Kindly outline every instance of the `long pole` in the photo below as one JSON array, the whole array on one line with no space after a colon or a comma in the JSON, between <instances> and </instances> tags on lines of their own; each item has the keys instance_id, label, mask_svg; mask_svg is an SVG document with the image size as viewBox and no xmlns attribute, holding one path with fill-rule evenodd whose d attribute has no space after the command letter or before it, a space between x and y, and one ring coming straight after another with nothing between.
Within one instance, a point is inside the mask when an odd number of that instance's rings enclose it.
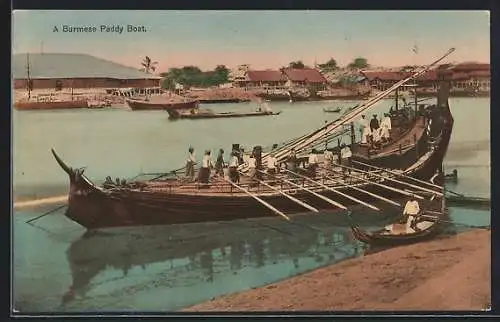
<instances>
[{"instance_id":1,"label":"long pole","mask_svg":"<svg viewBox=\"0 0 500 322\"><path fill-rule=\"evenodd\" d=\"M352 174L348 174L348 176L350 176L359 180L367 182L374 185L379 186L388 190L390 190L399 193L403 195L414 197L421 200L425 199L425 198L419 195L409 192L399 189L389 186L376 182L374 182ZM328 171L341 173L341 171L336 170L330 170ZM359 171L363 173L363 171L359 170L357 171Z\"/></svg>"},{"instance_id":2,"label":"long pole","mask_svg":"<svg viewBox=\"0 0 500 322\"><path fill-rule=\"evenodd\" d=\"M414 185L413 184L398 180L395 179L390 177L386 177L378 174L372 173L368 173L374 176L382 179L391 181L404 185L409 186L416 189L428 192L435 194L439 196L443 196L444 195L440 192L422 187ZM342 165L339 165L342 167L351 170L359 171L360 172L364 172L364 171L354 168Z\"/></svg>"},{"instance_id":3,"label":"long pole","mask_svg":"<svg viewBox=\"0 0 500 322\"><path fill-rule=\"evenodd\" d=\"M452 48L445 53L445 54L435 61L421 70L398 82L385 91L377 95L350 112L340 119L332 122L306 136L307 137L292 146L298 151L305 145L309 144L313 141L316 140L323 130L330 132L335 130L342 125L352 121L366 110L398 88L400 87L409 81L427 72L430 68L438 63L452 53L456 48ZM283 157L283 151L276 151L276 158L279 159Z\"/></svg>"},{"instance_id":4,"label":"long pole","mask_svg":"<svg viewBox=\"0 0 500 322\"><path fill-rule=\"evenodd\" d=\"M347 207L326 197L307 188L293 182L292 181L281 178L280 180L298 188L308 192L313 195L333 205L342 209L347 210ZM264 174L266 173L264 171L258 170L260 172Z\"/></svg>"},{"instance_id":5,"label":"long pole","mask_svg":"<svg viewBox=\"0 0 500 322\"><path fill-rule=\"evenodd\" d=\"M395 175L398 176L413 180L416 182L428 185L442 190L443 188L444 187L434 184L418 179L399 173L383 168L372 165L357 161L353 160L352 161L352 162L365 166L371 167L371 168L384 171Z\"/></svg>"},{"instance_id":6,"label":"long pole","mask_svg":"<svg viewBox=\"0 0 500 322\"><path fill-rule=\"evenodd\" d=\"M304 179L330 191L334 192L342 196L358 203L374 210L380 211L380 209L370 204L351 196L328 186L320 183L312 179L302 175L296 173L287 169L284 170L288 172Z\"/></svg>"},{"instance_id":7,"label":"long pole","mask_svg":"<svg viewBox=\"0 0 500 322\"><path fill-rule=\"evenodd\" d=\"M289 195L283 191L274 187L273 187L265 182L256 178L252 179L267 187L271 189L272 190L276 191L284 196L289 199L306 208L314 212L319 212L319 210L298 199L294 197ZM241 175L247 175L240 171L239 171Z\"/></svg>"},{"instance_id":8,"label":"long pole","mask_svg":"<svg viewBox=\"0 0 500 322\"><path fill-rule=\"evenodd\" d=\"M27 53L27 66L26 64L27 72L27 83L28 95L28 99L32 98L31 97L31 89L30 82L31 84L30 73L30 68L29 53Z\"/></svg>"},{"instance_id":9,"label":"long pole","mask_svg":"<svg viewBox=\"0 0 500 322\"><path fill-rule=\"evenodd\" d=\"M349 185L344 183L344 187L348 187L353 189L364 193L369 195L373 197L381 200L387 202L396 206L402 206L399 203L384 197L370 192L360 188L353 185ZM342 183L341 181L333 178L329 176L325 176L325 178L338 183Z\"/></svg>"},{"instance_id":10,"label":"long pole","mask_svg":"<svg viewBox=\"0 0 500 322\"><path fill-rule=\"evenodd\" d=\"M31 219L25 222L26 223L30 223L41 218L46 216L62 208L67 206L67 204L63 204L63 205L57 207L41 215Z\"/></svg>"},{"instance_id":11,"label":"long pole","mask_svg":"<svg viewBox=\"0 0 500 322\"><path fill-rule=\"evenodd\" d=\"M246 189L223 177L222 178L222 179L243 192L247 194L274 212L289 221L290 219L288 216L257 196L253 194Z\"/></svg>"}]
</instances>

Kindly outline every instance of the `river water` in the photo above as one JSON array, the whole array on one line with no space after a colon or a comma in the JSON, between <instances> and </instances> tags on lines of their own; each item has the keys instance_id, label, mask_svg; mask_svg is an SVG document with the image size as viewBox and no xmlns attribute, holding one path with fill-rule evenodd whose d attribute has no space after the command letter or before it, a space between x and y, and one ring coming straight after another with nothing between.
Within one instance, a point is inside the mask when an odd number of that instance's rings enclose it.
<instances>
[{"instance_id":1,"label":"river water","mask_svg":"<svg viewBox=\"0 0 500 322\"><path fill-rule=\"evenodd\" d=\"M42 218L33 225L26 225L24 221L49 210L52 206L18 210L13 214L14 252L13 281L14 307L21 312L77 311L81 312L131 310L144 311L172 311L222 295L264 285L363 253L363 247L352 239L346 223L339 219L326 216L313 218L305 216L297 220L304 225L291 225L274 218L235 222L105 230L94 234L86 234L84 229L58 213ZM257 145L269 146L303 134L339 116L323 112L323 107L354 106L356 102L330 101L326 102L270 103L273 110L281 110L282 114L276 117L229 119L169 121L167 113L160 111L134 111L124 108L70 111L13 111L13 185L15 199L28 199L65 194L67 190L67 177L51 157L50 148L54 148L67 163L74 167L87 166L86 173L92 180L101 181L107 176L127 178L141 172L161 172L183 166L189 145L195 146L199 159L206 148L214 153L221 147L228 151L233 143L239 143L248 148ZM450 100L455 121L455 126L445 165L447 172L458 169L459 181L448 186L452 190L470 195L490 197L490 104L487 98L454 98ZM490 210L452 208L451 216L457 223L482 226L490 223ZM241 111L255 109L253 103L207 105L217 111ZM362 222L365 227L380 227L388 218L374 215ZM383 101L374 111L379 114L390 107L392 101Z\"/></svg>"}]
</instances>

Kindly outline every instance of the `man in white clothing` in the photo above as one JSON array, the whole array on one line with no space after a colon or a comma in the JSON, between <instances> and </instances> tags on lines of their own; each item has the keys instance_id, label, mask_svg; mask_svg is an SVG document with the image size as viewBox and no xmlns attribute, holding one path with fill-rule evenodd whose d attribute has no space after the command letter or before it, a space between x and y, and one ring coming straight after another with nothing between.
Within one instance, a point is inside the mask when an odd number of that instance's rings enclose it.
<instances>
[{"instance_id":1,"label":"man in white clothing","mask_svg":"<svg viewBox=\"0 0 500 322\"><path fill-rule=\"evenodd\" d=\"M194 152L194 148L190 147L188 157L186 163L186 174L185 172L186 178L187 178L191 181L195 180L194 179L196 161L195 153Z\"/></svg>"},{"instance_id":2,"label":"man in white clothing","mask_svg":"<svg viewBox=\"0 0 500 322\"><path fill-rule=\"evenodd\" d=\"M350 175L351 171L352 170L344 167L350 167L351 166L351 162L352 152L350 148L350 147L345 144L342 144L341 155L341 164L344 166L342 169L345 175L346 170L347 171L348 171Z\"/></svg>"},{"instance_id":3,"label":"man in white clothing","mask_svg":"<svg viewBox=\"0 0 500 322\"><path fill-rule=\"evenodd\" d=\"M277 161L274 155L272 154L270 154L268 159L267 162L267 171L269 175L273 175L276 173L277 165Z\"/></svg>"},{"instance_id":4,"label":"man in white clothing","mask_svg":"<svg viewBox=\"0 0 500 322\"><path fill-rule=\"evenodd\" d=\"M403 213L404 216L408 216L408 218L406 222L406 226L407 232L413 232L416 227L416 222L417 216L420 212L420 209L418 201L414 198L411 198L406 204Z\"/></svg>"},{"instance_id":5,"label":"man in white clothing","mask_svg":"<svg viewBox=\"0 0 500 322\"><path fill-rule=\"evenodd\" d=\"M247 160L246 163L249 169L249 171L248 175L253 182L255 178L257 173L256 170L256 160L254 157L253 152Z\"/></svg>"},{"instance_id":6,"label":"man in white clothing","mask_svg":"<svg viewBox=\"0 0 500 322\"><path fill-rule=\"evenodd\" d=\"M312 150L308 157L308 168L310 177L314 178L316 175L316 170L319 162L317 154L316 149L312 149Z\"/></svg>"},{"instance_id":7,"label":"man in white clothing","mask_svg":"<svg viewBox=\"0 0 500 322\"><path fill-rule=\"evenodd\" d=\"M228 169L229 169L229 173L230 179L232 182L239 183L239 174L237 169L239 165L239 160L237 155L238 153L237 151L233 150L231 154L231 156Z\"/></svg>"},{"instance_id":8,"label":"man in white clothing","mask_svg":"<svg viewBox=\"0 0 500 322\"><path fill-rule=\"evenodd\" d=\"M331 169L333 165L334 157L334 156L333 152L327 149L325 149L324 154L324 168L327 169Z\"/></svg>"},{"instance_id":9,"label":"man in white clothing","mask_svg":"<svg viewBox=\"0 0 500 322\"><path fill-rule=\"evenodd\" d=\"M362 117L359 123L360 123L361 142L363 144L369 143L368 142L369 137L371 134L371 132L368 120L365 117L365 115L362 115Z\"/></svg>"},{"instance_id":10,"label":"man in white clothing","mask_svg":"<svg viewBox=\"0 0 500 322\"><path fill-rule=\"evenodd\" d=\"M389 114L385 113L381 125L382 131L381 135L382 139L386 140L390 140L390 132L392 128L391 121Z\"/></svg>"}]
</instances>

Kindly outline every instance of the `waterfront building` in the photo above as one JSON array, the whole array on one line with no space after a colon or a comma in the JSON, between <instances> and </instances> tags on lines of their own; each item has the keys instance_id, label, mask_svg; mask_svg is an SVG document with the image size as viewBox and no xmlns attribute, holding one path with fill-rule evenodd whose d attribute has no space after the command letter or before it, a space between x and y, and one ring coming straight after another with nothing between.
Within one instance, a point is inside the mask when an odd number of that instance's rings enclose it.
<instances>
[{"instance_id":1,"label":"waterfront building","mask_svg":"<svg viewBox=\"0 0 500 322\"><path fill-rule=\"evenodd\" d=\"M136 68L130 67L85 54L49 53L36 53L34 54L15 54L12 58L12 67L13 85L15 90L26 90L29 84L33 91L52 92L64 92L75 89L79 92L99 92L130 88L138 89L159 90L161 77L143 72ZM29 67L29 78L28 75L28 65Z\"/></svg>"}]
</instances>

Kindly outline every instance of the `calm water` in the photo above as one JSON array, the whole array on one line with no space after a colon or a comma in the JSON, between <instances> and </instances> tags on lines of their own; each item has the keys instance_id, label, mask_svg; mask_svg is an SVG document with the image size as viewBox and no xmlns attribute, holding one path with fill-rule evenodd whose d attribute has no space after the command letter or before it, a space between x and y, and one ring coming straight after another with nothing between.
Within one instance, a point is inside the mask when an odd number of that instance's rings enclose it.
<instances>
[{"instance_id":1,"label":"calm water","mask_svg":"<svg viewBox=\"0 0 500 322\"><path fill-rule=\"evenodd\" d=\"M263 285L350 257L362 254L362 247L353 240L344 222L330 216L301 217L302 226L286 224L276 218L254 221L108 230L92 235L85 235L85 230L62 216L60 212L37 221L36 226L24 224L26 220L46 211L49 207L14 212L14 302L17 309L23 311L159 310L176 310L214 297ZM107 175L114 177L130 177L140 172L159 172L183 166L187 148L193 144L201 158L202 151L209 148L214 152L221 146L228 152L232 143L239 143L248 148L257 145L268 146L302 134L339 116L321 111L324 107L349 106L355 103L338 102L270 103L272 109L284 111L280 116L226 120L169 121L165 112L148 111L138 112L122 109L69 111L13 112L14 126L13 163L15 196L25 198L63 194L67 189L67 178L54 161L49 148L54 147L69 165L87 167L86 173L92 180L101 181ZM446 162L446 170L458 169L459 182L449 187L455 191L478 196L490 196L490 130L489 99L451 99L455 127ZM451 208L452 220L471 225L488 225L490 218L490 211L459 208ZM250 104L208 105L215 110L250 110L257 106ZM388 218L373 216L363 224L368 227L380 227ZM378 108L379 113L389 108L391 101L384 101Z\"/></svg>"}]
</instances>

